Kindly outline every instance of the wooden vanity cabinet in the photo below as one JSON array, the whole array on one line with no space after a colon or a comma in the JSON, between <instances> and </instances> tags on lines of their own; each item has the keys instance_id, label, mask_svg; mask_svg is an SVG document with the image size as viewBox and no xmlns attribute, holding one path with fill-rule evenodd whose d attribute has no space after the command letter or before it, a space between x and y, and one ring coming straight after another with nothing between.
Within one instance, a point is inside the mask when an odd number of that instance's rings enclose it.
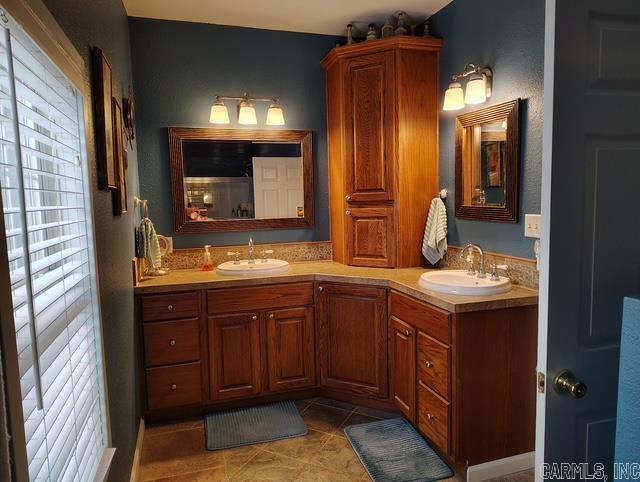
<instances>
[{"instance_id":1,"label":"wooden vanity cabinet","mask_svg":"<svg viewBox=\"0 0 640 482\"><path fill-rule=\"evenodd\" d=\"M395 291L390 292L390 368L394 403L443 456L453 462L462 462L472 465L532 451L534 447L535 415L535 377L537 334L537 306L529 306L453 314ZM407 366L415 359L414 368ZM415 409L410 405L415 399Z\"/></svg>"},{"instance_id":2,"label":"wooden vanity cabinet","mask_svg":"<svg viewBox=\"0 0 640 482\"><path fill-rule=\"evenodd\" d=\"M209 290L207 294L208 325L209 329L210 390L212 400L238 399L276 392L312 387L316 384L315 367L315 328L313 306L314 300L312 283L292 283L259 287L228 288Z\"/></svg>"},{"instance_id":3,"label":"wooden vanity cabinet","mask_svg":"<svg viewBox=\"0 0 640 482\"><path fill-rule=\"evenodd\" d=\"M319 283L316 309L319 322L319 346L321 385L331 390L367 398L388 399L387 326L387 290L382 288L345 284Z\"/></svg>"},{"instance_id":4,"label":"wooden vanity cabinet","mask_svg":"<svg viewBox=\"0 0 640 482\"><path fill-rule=\"evenodd\" d=\"M147 411L164 410L176 407L191 407L201 405L208 397L206 364L202 355L206 353L206 345L203 341L204 325L202 315L202 296L198 290L174 293L145 295L139 298L138 310L141 321L140 332L142 339L142 359Z\"/></svg>"},{"instance_id":5,"label":"wooden vanity cabinet","mask_svg":"<svg viewBox=\"0 0 640 482\"><path fill-rule=\"evenodd\" d=\"M429 201L439 192L438 178L439 52L442 43L440 39L398 36L334 48L322 62L327 78L328 138L331 227L334 260L349 265L380 267L408 267L421 265L421 245Z\"/></svg>"}]
</instances>

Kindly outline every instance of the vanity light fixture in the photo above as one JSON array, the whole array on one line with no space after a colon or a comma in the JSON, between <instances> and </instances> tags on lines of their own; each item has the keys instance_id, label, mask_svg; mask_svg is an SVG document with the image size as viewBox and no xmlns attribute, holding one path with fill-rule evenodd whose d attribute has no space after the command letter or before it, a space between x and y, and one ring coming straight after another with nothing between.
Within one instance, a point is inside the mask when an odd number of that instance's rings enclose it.
<instances>
[{"instance_id":1,"label":"vanity light fixture","mask_svg":"<svg viewBox=\"0 0 640 482\"><path fill-rule=\"evenodd\" d=\"M270 104L267 112L266 125L277 126L285 125L283 108L276 98L265 98L251 97L246 93L242 96L225 96L217 95L211 109L210 122L214 124L229 124L230 120L227 108L223 100L237 100L237 114L238 124L245 125L257 125L257 120L256 111L253 102L269 102Z\"/></svg>"},{"instance_id":2,"label":"vanity light fixture","mask_svg":"<svg viewBox=\"0 0 640 482\"><path fill-rule=\"evenodd\" d=\"M460 110L467 105L475 105L483 103L492 95L492 70L488 67L481 68L469 62L464 68L462 73L453 75L451 83L446 91L443 106L443 110L448 111ZM466 91L463 91L463 87L459 80L468 77Z\"/></svg>"}]
</instances>

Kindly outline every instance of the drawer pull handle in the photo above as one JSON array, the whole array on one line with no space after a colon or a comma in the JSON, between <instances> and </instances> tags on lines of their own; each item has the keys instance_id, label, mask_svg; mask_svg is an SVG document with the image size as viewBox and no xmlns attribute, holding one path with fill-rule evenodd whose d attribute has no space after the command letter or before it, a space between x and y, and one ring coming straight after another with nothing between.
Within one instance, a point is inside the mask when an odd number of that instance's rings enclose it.
<instances>
[{"instance_id":1,"label":"drawer pull handle","mask_svg":"<svg viewBox=\"0 0 640 482\"><path fill-rule=\"evenodd\" d=\"M404 330L404 334L407 338L408 337L412 335L412 332L409 330Z\"/></svg>"},{"instance_id":2,"label":"drawer pull handle","mask_svg":"<svg viewBox=\"0 0 640 482\"><path fill-rule=\"evenodd\" d=\"M176 344L176 340L172 339L171 341L170 339L170 346L175 346Z\"/></svg>"},{"instance_id":3,"label":"drawer pull handle","mask_svg":"<svg viewBox=\"0 0 640 482\"><path fill-rule=\"evenodd\" d=\"M272 312L270 315L269 313L269 318L272 319L274 319L275 316Z\"/></svg>"},{"instance_id":4,"label":"drawer pull handle","mask_svg":"<svg viewBox=\"0 0 640 482\"><path fill-rule=\"evenodd\" d=\"M177 389L177 385L176 384L172 384L171 386L171 390L175 390L174 391Z\"/></svg>"},{"instance_id":5,"label":"drawer pull handle","mask_svg":"<svg viewBox=\"0 0 640 482\"><path fill-rule=\"evenodd\" d=\"M167 310L170 312L173 312L174 310L174 305L170 304L167 306Z\"/></svg>"},{"instance_id":6,"label":"drawer pull handle","mask_svg":"<svg viewBox=\"0 0 640 482\"><path fill-rule=\"evenodd\" d=\"M252 318L253 321L257 320L257 315L253 315Z\"/></svg>"},{"instance_id":7,"label":"drawer pull handle","mask_svg":"<svg viewBox=\"0 0 640 482\"><path fill-rule=\"evenodd\" d=\"M346 201L351 201L352 197L351 195L346 195L345 197Z\"/></svg>"},{"instance_id":8,"label":"drawer pull handle","mask_svg":"<svg viewBox=\"0 0 640 482\"><path fill-rule=\"evenodd\" d=\"M431 368L435 365L430 361L426 361L425 364L427 368Z\"/></svg>"},{"instance_id":9,"label":"drawer pull handle","mask_svg":"<svg viewBox=\"0 0 640 482\"><path fill-rule=\"evenodd\" d=\"M324 287L323 286L319 286L318 290L321 292L325 291L324 290Z\"/></svg>"},{"instance_id":10,"label":"drawer pull handle","mask_svg":"<svg viewBox=\"0 0 640 482\"><path fill-rule=\"evenodd\" d=\"M426 417L428 418L426 419L430 421L436 418L430 413L427 413Z\"/></svg>"}]
</instances>

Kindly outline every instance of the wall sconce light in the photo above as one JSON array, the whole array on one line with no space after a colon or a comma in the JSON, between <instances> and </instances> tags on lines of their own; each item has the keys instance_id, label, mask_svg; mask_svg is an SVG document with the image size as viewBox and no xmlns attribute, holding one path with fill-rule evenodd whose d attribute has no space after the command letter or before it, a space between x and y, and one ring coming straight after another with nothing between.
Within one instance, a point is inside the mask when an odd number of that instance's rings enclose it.
<instances>
[{"instance_id":1,"label":"wall sconce light","mask_svg":"<svg viewBox=\"0 0 640 482\"><path fill-rule=\"evenodd\" d=\"M445 93L443 108L444 111L450 111L459 110L465 107L465 105L474 105L484 103L492 95L492 70L488 67L481 68L472 63L465 65L462 73L453 75L451 83ZM459 80L468 77L466 91L463 91L463 87Z\"/></svg>"},{"instance_id":2,"label":"wall sconce light","mask_svg":"<svg viewBox=\"0 0 640 482\"><path fill-rule=\"evenodd\" d=\"M255 108L252 102L269 102L270 106L267 112L266 125L271 125L276 126L285 124L283 109L277 99L273 98L264 98L250 97L246 92L242 97L232 96L223 96L217 95L211 108L210 123L217 124L229 124L230 120L227 108L223 100L237 100L237 115L238 123L242 125L257 125L257 118Z\"/></svg>"}]
</instances>

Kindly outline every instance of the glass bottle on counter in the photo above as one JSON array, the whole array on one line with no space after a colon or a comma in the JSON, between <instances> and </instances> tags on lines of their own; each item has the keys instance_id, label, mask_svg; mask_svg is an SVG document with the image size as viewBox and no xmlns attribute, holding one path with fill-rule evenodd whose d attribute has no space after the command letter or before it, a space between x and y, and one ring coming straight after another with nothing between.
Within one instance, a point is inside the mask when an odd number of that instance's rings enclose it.
<instances>
[{"instance_id":1,"label":"glass bottle on counter","mask_svg":"<svg viewBox=\"0 0 640 482\"><path fill-rule=\"evenodd\" d=\"M205 245L204 248L203 260L202 271L213 271L213 263L210 251L211 246L209 245Z\"/></svg>"}]
</instances>

